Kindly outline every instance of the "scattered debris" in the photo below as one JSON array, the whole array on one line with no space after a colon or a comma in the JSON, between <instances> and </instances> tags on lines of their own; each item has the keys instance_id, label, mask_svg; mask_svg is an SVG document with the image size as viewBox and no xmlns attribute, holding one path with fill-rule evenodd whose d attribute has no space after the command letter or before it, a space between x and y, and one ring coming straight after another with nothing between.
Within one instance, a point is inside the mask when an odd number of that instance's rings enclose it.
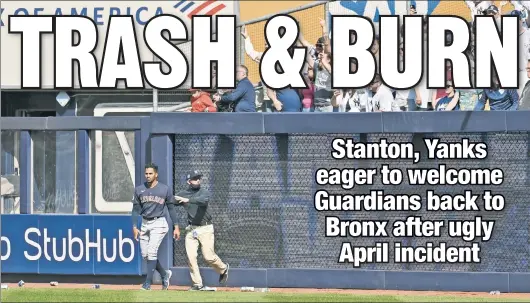
<instances>
[{"instance_id":1,"label":"scattered debris","mask_svg":"<svg viewBox=\"0 0 530 303\"><path fill-rule=\"evenodd\" d=\"M494 291L490 291L490 293L488 294L493 295L500 295L500 291L496 290Z\"/></svg>"},{"instance_id":2,"label":"scattered debris","mask_svg":"<svg viewBox=\"0 0 530 303\"><path fill-rule=\"evenodd\" d=\"M244 292L254 292L255 290L255 288L253 287L241 287L241 291Z\"/></svg>"},{"instance_id":3,"label":"scattered debris","mask_svg":"<svg viewBox=\"0 0 530 303\"><path fill-rule=\"evenodd\" d=\"M96 289L100 289L100 285L98 284L94 284L92 288Z\"/></svg>"},{"instance_id":4,"label":"scattered debris","mask_svg":"<svg viewBox=\"0 0 530 303\"><path fill-rule=\"evenodd\" d=\"M54 286L58 286L59 283L57 281L53 281L49 283L51 284L49 285Z\"/></svg>"},{"instance_id":5,"label":"scattered debris","mask_svg":"<svg viewBox=\"0 0 530 303\"><path fill-rule=\"evenodd\" d=\"M7 290L8 289L8 285L6 284L1 284L1 289L3 289Z\"/></svg>"},{"instance_id":6,"label":"scattered debris","mask_svg":"<svg viewBox=\"0 0 530 303\"><path fill-rule=\"evenodd\" d=\"M26 283L22 280L18 282L18 286L21 287L23 287L25 284Z\"/></svg>"}]
</instances>

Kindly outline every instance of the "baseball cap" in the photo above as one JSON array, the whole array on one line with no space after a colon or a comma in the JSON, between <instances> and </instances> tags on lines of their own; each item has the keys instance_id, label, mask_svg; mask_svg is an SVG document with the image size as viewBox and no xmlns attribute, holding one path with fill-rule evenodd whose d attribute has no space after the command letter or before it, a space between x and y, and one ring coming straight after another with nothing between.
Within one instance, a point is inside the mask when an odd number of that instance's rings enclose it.
<instances>
[{"instance_id":1,"label":"baseball cap","mask_svg":"<svg viewBox=\"0 0 530 303\"><path fill-rule=\"evenodd\" d=\"M200 171L195 170L191 172L187 175L187 180L196 179L200 179L202 177L202 173L198 172Z\"/></svg>"},{"instance_id":2,"label":"baseball cap","mask_svg":"<svg viewBox=\"0 0 530 303\"><path fill-rule=\"evenodd\" d=\"M520 18L522 18L522 13L520 11L516 10L512 10L509 14L506 15L512 16L516 16Z\"/></svg>"},{"instance_id":3,"label":"baseball cap","mask_svg":"<svg viewBox=\"0 0 530 303\"><path fill-rule=\"evenodd\" d=\"M484 14L489 14L493 13L495 14L499 13L499 9L494 5L492 5L488 7L484 12Z\"/></svg>"}]
</instances>

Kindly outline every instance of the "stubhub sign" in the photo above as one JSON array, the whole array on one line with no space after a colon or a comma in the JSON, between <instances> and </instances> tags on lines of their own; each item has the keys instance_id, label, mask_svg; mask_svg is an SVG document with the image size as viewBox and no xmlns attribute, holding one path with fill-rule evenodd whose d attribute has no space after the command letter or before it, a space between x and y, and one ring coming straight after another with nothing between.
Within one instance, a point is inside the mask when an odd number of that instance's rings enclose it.
<instances>
[{"instance_id":1,"label":"stubhub sign","mask_svg":"<svg viewBox=\"0 0 530 303\"><path fill-rule=\"evenodd\" d=\"M2 273L74 274L115 275L141 275L142 263L138 242L133 239L130 216L83 215L1 215L1 267Z\"/></svg>"}]
</instances>

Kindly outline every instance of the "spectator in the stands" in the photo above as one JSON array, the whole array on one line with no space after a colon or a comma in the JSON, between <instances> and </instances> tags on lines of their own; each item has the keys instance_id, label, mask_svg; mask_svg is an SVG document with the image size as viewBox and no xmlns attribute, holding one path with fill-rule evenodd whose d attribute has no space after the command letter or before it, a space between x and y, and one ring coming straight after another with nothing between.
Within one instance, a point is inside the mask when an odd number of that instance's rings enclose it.
<instances>
[{"instance_id":1,"label":"spectator in the stands","mask_svg":"<svg viewBox=\"0 0 530 303\"><path fill-rule=\"evenodd\" d=\"M530 80L528 80L522 90L520 101L519 109L526 110L530 110ZM530 59L529 59L526 66L527 78L530 79Z\"/></svg>"},{"instance_id":2,"label":"spectator in the stands","mask_svg":"<svg viewBox=\"0 0 530 303\"><path fill-rule=\"evenodd\" d=\"M314 105L313 103L315 87L313 81L313 70L309 69L307 73L304 73L304 78L306 85L307 83L307 88L303 89L299 89L299 93L302 104L302 111L305 112L313 112L314 110Z\"/></svg>"},{"instance_id":3,"label":"spectator in the stands","mask_svg":"<svg viewBox=\"0 0 530 303\"><path fill-rule=\"evenodd\" d=\"M448 95L448 92L447 87L445 88L437 89L433 89L433 96L432 100L438 100ZM446 76L447 81L452 81L452 70L451 63L448 61L447 60L446 67ZM433 103L433 108L435 107Z\"/></svg>"},{"instance_id":4,"label":"spectator in the stands","mask_svg":"<svg viewBox=\"0 0 530 303\"><path fill-rule=\"evenodd\" d=\"M210 94L199 89L190 89L190 92L192 92L191 99L191 112L217 112L217 108L215 104L213 102L210 96Z\"/></svg>"},{"instance_id":5,"label":"spectator in the stands","mask_svg":"<svg viewBox=\"0 0 530 303\"><path fill-rule=\"evenodd\" d=\"M382 82L380 75L376 74L375 78L369 86L369 91L367 109L368 112L388 112L392 111L392 105L394 102L394 98L391 90L386 86Z\"/></svg>"},{"instance_id":6,"label":"spectator in the stands","mask_svg":"<svg viewBox=\"0 0 530 303\"><path fill-rule=\"evenodd\" d=\"M333 96L333 91L331 88L332 81L331 80L331 54L327 53L320 53L319 57L316 61L310 56L306 56L307 61L314 74L314 83L315 87L314 98L314 112L333 112L333 107L331 103L331 99Z\"/></svg>"},{"instance_id":7,"label":"spectator in the stands","mask_svg":"<svg viewBox=\"0 0 530 303\"><path fill-rule=\"evenodd\" d=\"M338 108L338 112L361 112L366 111L366 106L368 102L368 93L367 89L362 88L358 89L335 90L334 95L332 99L332 105Z\"/></svg>"},{"instance_id":8,"label":"spectator in the stands","mask_svg":"<svg viewBox=\"0 0 530 303\"><path fill-rule=\"evenodd\" d=\"M489 16L493 16L494 19L498 27L501 28L501 15L499 11L499 8L493 4L492 3L483 13L483 14Z\"/></svg>"},{"instance_id":9,"label":"spectator in the stands","mask_svg":"<svg viewBox=\"0 0 530 303\"><path fill-rule=\"evenodd\" d=\"M310 44L303 36L304 35L300 32L299 36L299 40L300 46L305 46L308 50L308 55L312 57L316 61L320 53L331 53L331 46L329 37L328 33L328 29L325 20L320 19L319 23L321 27L322 32L322 36L318 39L315 45Z\"/></svg>"},{"instance_id":10,"label":"spectator in the stands","mask_svg":"<svg viewBox=\"0 0 530 303\"><path fill-rule=\"evenodd\" d=\"M500 84L498 79L494 74L493 81L493 87L490 89L484 89L481 94L476 104L474 109L479 111L484 109L486 105L486 102L489 102L489 106L490 110L517 110L519 103L519 97L517 89L501 89Z\"/></svg>"},{"instance_id":11,"label":"spectator in the stands","mask_svg":"<svg viewBox=\"0 0 530 303\"><path fill-rule=\"evenodd\" d=\"M272 102L273 107L273 111L278 112L301 112L302 106L299 94L295 89L290 88L286 88L279 90L275 90L270 88L266 88L267 90L267 95Z\"/></svg>"},{"instance_id":12,"label":"spectator in the stands","mask_svg":"<svg viewBox=\"0 0 530 303\"><path fill-rule=\"evenodd\" d=\"M453 83L449 80L446 85L445 93L446 93L443 97L435 99L433 102L433 106L435 111L449 111L453 110L456 111L460 110L460 93L457 91L455 91Z\"/></svg>"},{"instance_id":13,"label":"spectator in the stands","mask_svg":"<svg viewBox=\"0 0 530 303\"><path fill-rule=\"evenodd\" d=\"M217 102L227 103L232 102L236 102L235 112L256 112L256 107L255 103L256 97L256 93L253 85L248 78L248 68L243 65L239 65L236 70L236 78L238 82L235 90L227 94L223 94L221 97L219 94L214 95L214 100Z\"/></svg>"},{"instance_id":14,"label":"spectator in the stands","mask_svg":"<svg viewBox=\"0 0 530 303\"><path fill-rule=\"evenodd\" d=\"M526 82L528 79L526 71L526 63L529 58L530 60L530 30L524 26L525 21L521 12L516 10L506 14L510 16L514 16L518 17L519 25L519 31L518 35L519 39L519 86L518 93L521 94Z\"/></svg>"},{"instance_id":15,"label":"spectator in the stands","mask_svg":"<svg viewBox=\"0 0 530 303\"><path fill-rule=\"evenodd\" d=\"M254 49L250 36L248 34L245 26L242 26L240 34L244 39L244 48L246 53L254 62L259 63L263 54L263 52L259 52Z\"/></svg>"}]
</instances>

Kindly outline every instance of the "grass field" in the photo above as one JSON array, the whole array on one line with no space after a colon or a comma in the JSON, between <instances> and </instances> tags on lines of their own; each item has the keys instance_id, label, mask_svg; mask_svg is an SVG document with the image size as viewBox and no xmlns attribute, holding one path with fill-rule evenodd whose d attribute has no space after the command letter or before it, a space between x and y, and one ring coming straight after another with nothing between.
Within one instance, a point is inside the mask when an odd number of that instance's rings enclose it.
<instances>
[{"instance_id":1,"label":"grass field","mask_svg":"<svg viewBox=\"0 0 530 303\"><path fill-rule=\"evenodd\" d=\"M44 289L12 288L1 292L1 302L530 302L530 299L503 298L502 294L497 296L485 294L480 297L450 296L415 295L363 295L320 293L310 294L292 293L276 293L272 292L266 293L226 292L221 291L215 292L158 291L105 290L81 289Z\"/></svg>"}]
</instances>

